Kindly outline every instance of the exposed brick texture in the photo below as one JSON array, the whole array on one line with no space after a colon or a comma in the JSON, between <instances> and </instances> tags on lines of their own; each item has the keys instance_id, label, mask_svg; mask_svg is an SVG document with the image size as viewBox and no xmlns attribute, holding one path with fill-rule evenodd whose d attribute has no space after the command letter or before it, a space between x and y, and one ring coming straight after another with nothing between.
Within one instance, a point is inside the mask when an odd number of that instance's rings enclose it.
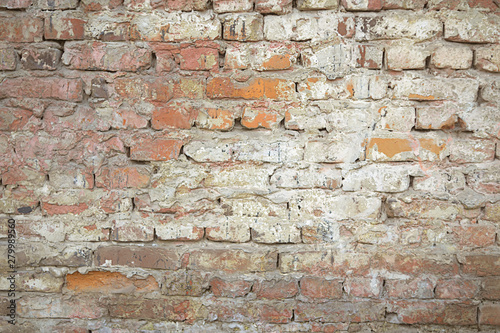
<instances>
[{"instance_id":1,"label":"exposed brick texture","mask_svg":"<svg viewBox=\"0 0 500 333\"><path fill-rule=\"evenodd\" d=\"M500 324L500 1L489 0L0 0L0 292L0 332L224 332L499 332ZM8 255L12 253L9 218L16 220L16 325L8 324L11 284Z\"/></svg>"}]
</instances>

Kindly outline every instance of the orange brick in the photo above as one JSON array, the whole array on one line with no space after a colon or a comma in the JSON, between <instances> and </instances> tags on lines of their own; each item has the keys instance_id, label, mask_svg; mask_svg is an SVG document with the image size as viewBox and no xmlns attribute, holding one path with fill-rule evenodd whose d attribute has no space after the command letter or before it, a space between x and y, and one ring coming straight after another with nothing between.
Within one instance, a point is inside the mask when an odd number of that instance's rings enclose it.
<instances>
[{"instance_id":1,"label":"orange brick","mask_svg":"<svg viewBox=\"0 0 500 333\"><path fill-rule=\"evenodd\" d=\"M243 84L234 82L230 78L216 77L209 81L207 85L207 96L214 99L233 98L252 99L263 100L261 99L284 100L289 100L293 99L295 92L295 84L290 81L281 79L261 78L253 79L247 83Z\"/></svg>"},{"instance_id":2,"label":"orange brick","mask_svg":"<svg viewBox=\"0 0 500 333\"><path fill-rule=\"evenodd\" d=\"M190 129L196 118L198 114L198 110L188 103L178 102L173 102L164 107L160 108L156 108L153 112L152 119L152 127L155 129L175 128L186 129Z\"/></svg>"},{"instance_id":3,"label":"orange brick","mask_svg":"<svg viewBox=\"0 0 500 333\"><path fill-rule=\"evenodd\" d=\"M150 292L157 291L159 290L159 285L153 276L149 276L145 279L132 278L128 278L124 275L116 272L92 271L85 274L81 274L78 272L66 275L66 288L71 291L78 292L114 293Z\"/></svg>"}]
</instances>

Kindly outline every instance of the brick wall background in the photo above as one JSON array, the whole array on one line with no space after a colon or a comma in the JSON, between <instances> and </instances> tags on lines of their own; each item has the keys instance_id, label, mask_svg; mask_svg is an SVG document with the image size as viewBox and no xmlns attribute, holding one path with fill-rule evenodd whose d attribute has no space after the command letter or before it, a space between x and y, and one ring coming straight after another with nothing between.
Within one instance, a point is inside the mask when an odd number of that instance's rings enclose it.
<instances>
[{"instance_id":1,"label":"brick wall background","mask_svg":"<svg viewBox=\"0 0 500 333\"><path fill-rule=\"evenodd\" d=\"M494 332L500 329L500 7L496 0L123 0L0 0L0 246L1 332ZM7 324L7 218L17 220L17 326Z\"/></svg>"}]
</instances>

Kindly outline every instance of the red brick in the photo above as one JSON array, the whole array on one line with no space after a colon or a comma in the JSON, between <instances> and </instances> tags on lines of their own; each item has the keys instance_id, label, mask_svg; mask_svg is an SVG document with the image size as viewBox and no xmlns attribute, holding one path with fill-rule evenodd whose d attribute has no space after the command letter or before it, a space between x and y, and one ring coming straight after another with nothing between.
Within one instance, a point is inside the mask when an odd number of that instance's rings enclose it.
<instances>
[{"instance_id":1,"label":"red brick","mask_svg":"<svg viewBox=\"0 0 500 333\"><path fill-rule=\"evenodd\" d=\"M348 323L342 323L326 324L312 323L311 332L333 333L348 331L350 324Z\"/></svg>"},{"instance_id":2,"label":"red brick","mask_svg":"<svg viewBox=\"0 0 500 333\"><path fill-rule=\"evenodd\" d=\"M329 322L333 323L338 322L354 322L377 321L384 320L385 310L385 304L378 302L371 302L364 301L352 302L330 301L332 302L320 303L298 303L295 310L295 321L300 322L316 321L323 322Z\"/></svg>"},{"instance_id":3,"label":"red brick","mask_svg":"<svg viewBox=\"0 0 500 333\"><path fill-rule=\"evenodd\" d=\"M387 312L396 313L398 321L405 324L426 324L449 325L464 326L477 324L477 307L473 305L456 303L451 303L436 301L411 301L402 300L387 303Z\"/></svg>"},{"instance_id":4,"label":"red brick","mask_svg":"<svg viewBox=\"0 0 500 333\"><path fill-rule=\"evenodd\" d=\"M51 204L47 202L42 201L41 205L42 211L45 215L49 215L50 216L52 215L71 214L77 215L89 208L88 204L86 203L81 203L74 205L65 205Z\"/></svg>"},{"instance_id":5,"label":"red brick","mask_svg":"<svg viewBox=\"0 0 500 333\"><path fill-rule=\"evenodd\" d=\"M500 276L500 255L470 255L464 257L464 261L462 263L462 269L463 273L468 274L479 276Z\"/></svg>"},{"instance_id":6,"label":"red brick","mask_svg":"<svg viewBox=\"0 0 500 333\"><path fill-rule=\"evenodd\" d=\"M170 139L144 139L139 142L136 142L131 148L130 153L130 157L132 160L143 161L163 161L173 159L177 159L179 155L180 150L184 143L180 140Z\"/></svg>"},{"instance_id":7,"label":"red brick","mask_svg":"<svg viewBox=\"0 0 500 333\"><path fill-rule=\"evenodd\" d=\"M110 302L109 309L109 314L111 318L134 319L143 319L182 321L191 322L197 319L204 319L204 316L201 316L199 301L192 299L173 298L157 299L146 299L128 298L122 297Z\"/></svg>"},{"instance_id":8,"label":"red brick","mask_svg":"<svg viewBox=\"0 0 500 333\"><path fill-rule=\"evenodd\" d=\"M44 114L44 118L43 120L45 128L48 132L60 133L64 129L83 130L102 131L106 131L110 129L110 123L107 119L99 115L94 108L79 105L72 115L64 117L58 117L54 115L52 110L50 111L46 110Z\"/></svg>"},{"instance_id":9,"label":"red brick","mask_svg":"<svg viewBox=\"0 0 500 333\"><path fill-rule=\"evenodd\" d=\"M50 98L77 102L83 100L83 82L79 79L47 78L23 77L19 78L5 79L0 85L0 98L11 97L36 98Z\"/></svg>"},{"instance_id":10,"label":"red brick","mask_svg":"<svg viewBox=\"0 0 500 333\"><path fill-rule=\"evenodd\" d=\"M478 285L474 281L461 279L452 279L448 280L438 280L435 291L435 297L441 299L471 299L475 297L479 289Z\"/></svg>"},{"instance_id":11,"label":"red brick","mask_svg":"<svg viewBox=\"0 0 500 333\"><path fill-rule=\"evenodd\" d=\"M327 280L322 278L312 277L305 277L300 280L300 287L301 295L311 298L316 299L337 299L342 297L342 280Z\"/></svg>"},{"instance_id":12,"label":"red brick","mask_svg":"<svg viewBox=\"0 0 500 333\"><path fill-rule=\"evenodd\" d=\"M180 268L180 255L174 250L154 247L108 246L106 247L99 247L95 252L95 265L100 266L123 266L147 268L160 269L176 269Z\"/></svg>"},{"instance_id":13,"label":"red brick","mask_svg":"<svg viewBox=\"0 0 500 333\"><path fill-rule=\"evenodd\" d=\"M476 225L472 226L460 226L452 228L454 236L460 245L470 247L486 247L495 244L496 238L496 229L494 226L486 225Z\"/></svg>"},{"instance_id":14,"label":"red brick","mask_svg":"<svg viewBox=\"0 0 500 333\"><path fill-rule=\"evenodd\" d=\"M427 274L452 276L457 275L459 270L456 262L448 257L438 258L440 257L432 258L425 256L420 257L415 255L401 255L397 254L393 255L385 255L378 258L373 258L372 263L372 267L379 267L379 269L385 269L389 271L406 274L416 275Z\"/></svg>"},{"instance_id":15,"label":"red brick","mask_svg":"<svg viewBox=\"0 0 500 333\"><path fill-rule=\"evenodd\" d=\"M115 129L135 129L144 128L148 127L148 119L138 114L132 110L126 109L118 109L113 112L113 114L111 123L111 127Z\"/></svg>"},{"instance_id":16,"label":"red brick","mask_svg":"<svg viewBox=\"0 0 500 333\"><path fill-rule=\"evenodd\" d=\"M485 299L494 300L500 300L500 277L487 277L483 279L483 285L481 293L481 297Z\"/></svg>"},{"instance_id":17,"label":"red brick","mask_svg":"<svg viewBox=\"0 0 500 333\"><path fill-rule=\"evenodd\" d=\"M143 188L148 186L150 181L150 171L148 167L140 166L131 166L129 167L118 167L114 168L106 167L102 168L96 175L96 186L114 189L121 188Z\"/></svg>"},{"instance_id":18,"label":"red brick","mask_svg":"<svg viewBox=\"0 0 500 333\"><path fill-rule=\"evenodd\" d=\"M183 70L213 70L218 69L219 63L219 53L217 49L200 47L188 47L180 49L180 68Z\"/></svg>"},{"instance_id":19,"label":"red brick","mask_svg":"<svg viewBox=\"0 0 500 333\"><path fill-rule=\"evenodd\" d=\"M122 274L117 272L92 271L85 274L81 274L78 272L66 275L66 288L71 291L81 293L98 293L102 294L113 293L122 293L126 294L136 292L140 293L145 292L159 291L159 286L156 280L151 275L144 279L138 278L136 276L129 278Z\"/></svg>"},{"instance_id":20,"label":"red brick","mask_svg":"<svg viewBox=\"0 0 500 333\"><path fill-rule=\"evenodd\" d=\"M263 272L273 270L276 268L277 252L271 251L262 251L246 252L242 250L208 249L191 252L189 256L189 262L188 267L197 270L219 270L227 272L237 272L241 273L248 272Z\"/></svg>"},{"instance_id":21,"label":"red brick","mask_svg":"<svg viewBox=\"0 0 500 333\"><path fill-rule=\"evenodd\" d=\"M253 79L245 84L233 82L230 78L221 77L217 77L210 80L207 85L207 97L214 99L234 98L249 99L255 99L260 100L264 99L279 100L290 100L294 98L295 92L295 85L293 82L281 79L262 78Z\"/></svg>"},{"instance_id":22,"label":"red brick","mask_svg":"<svg viewBox=\"0 0 500 333\"><path fill-rule=\"evenodd\" d=\"M159 107L154 109L151 122L152 129L180 128L181 129L190 129L198 115L198 109L190 103L186 102L173 101L169 103L164 107Z\"/></svg>"},{"instance_id":23,"label":"red brick","mask_svg":"<svg viewBox=\"0 0 500 333\"><path fill-rule=\"evenodd\" d=\"M14 49L10 48L0 48L0 70L4 71L9 70L14 70L16 69L17 59L17 54Z\"/></svg>"},{"instance_id":24,"label":"red brick","mask_svg":"<svg viewBox=\"0 0 500 333\"><path fill-rule=\"evenodd\" d=\"M87 70L124 71L137 71L141 69L147 69L151 64L152 58L152 54L150 50L127 44L110 43L96 42L98 41L88 42L66 42L64 48L63 63L72 69Z\"/></svg>"},{"instance_id":25,"label":"red brick","mask_svg":"<svg viewBox=\"0 0 500 333\"><path fill-rule=\"evenodd\" d=\"M246 296L250 291L252 287L253 283L248 281L241 280L233 281L224 280L220 278L213 278L210 282L210 286L211 290L215 296L222 297L229 297L233 298Z\"/></svg>"},{"instance_id":26,"label":"red brick","mask_svg":"<svg viewBox=\"0 0 500 333\"><path fill-rule=\"evenodd\" d=\"M417 279L403 280L385 280L385 289L388 297L393 298L399 298L403 299L416 298L425 299L434 297L434 292L435 282L427 278L415 278Z\"/></svg>"},{"instance_id":27,"label":"red brick","mask_svg":"<svg viewBox=\"0 0 500 333\"><path fill-rule=\"evenodd\" d=\"M87 22L88 21L77 16L78 14L70 12L59 12L51 14L45 18L45 22L44 26L45 30L44 35L46 40L75 40L84 39L84 35L85 33L84 28Z\"/></svg>"},{"instance_id":28,"label":"red brick","mask_svg":"<svg viewBox=\"0 0 500 333\"><path fill-rule=\"evenodd\" d=\"M344 284L344 288L347 294L352 296L368 298L379 297L382 290L382 279L374 277L375 278L361 278L353 277L347 279Z\"/></svg>"},{"instance_id":29,"label":"red brick","mask_svg":"<svg viewBox=\"0 0 500 333\"><path fill-rule=\"evenodd\" d=\"M100 207L106 214L123 211L123 194L121 194L115 191L110 191L100 199ZM129 198L125 198L126 200L130 200Z\"/></svg>"},{"instance_id":30,"label":"red brick","mask_svg":"<svg viewBox=\"0 0 500 333\"><path fill-rule=\"evenodd\" d=\"M43 21L39 18L31 17L23 15L24 16L12 17L3 17L0 21L0 40L8 42L28 42L41 41L43 34Z\"/></svg>"},{"instance_id":31,"label":"red brick","mask_svg":"<svg viewBox=\"0 0 500 333\"><path fill-rule=\"evenodd\" d=\"M278 299L290 298L295 296L298 292L298 284L296 280L266 280L262 281L255 281L252 291L256 294L257 298Z\"/></svg>"},{"instance_id":32,"label":"red brick","mask_svg":"<svg viewBox=\"0 0 500 333\"><path fill-rule=\"evenodd\" d=\"M482 325L487 325L500 326L500 304L496 303L485 303L480 306L479 311L480 315L479 316L479 323Z\"/></svg>"}]
</instances>

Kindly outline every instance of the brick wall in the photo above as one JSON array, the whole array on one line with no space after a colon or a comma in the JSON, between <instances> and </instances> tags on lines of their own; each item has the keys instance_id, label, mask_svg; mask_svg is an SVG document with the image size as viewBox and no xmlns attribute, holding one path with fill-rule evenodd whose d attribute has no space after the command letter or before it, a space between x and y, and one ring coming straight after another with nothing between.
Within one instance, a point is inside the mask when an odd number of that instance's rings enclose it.
<instances>
[{"instance_id":1,"label":"brick wall","mask_svg":"<svg viewBox=\"0 0 500 333\"><path fill-rule=\"evenodd\" d=\"M49 0L0 0L0 246L1 332L472 332L500 330L500 3L494 0ZM16 220L16 325L8 324L8 218Z\"/></svg>"}]
</instances>

